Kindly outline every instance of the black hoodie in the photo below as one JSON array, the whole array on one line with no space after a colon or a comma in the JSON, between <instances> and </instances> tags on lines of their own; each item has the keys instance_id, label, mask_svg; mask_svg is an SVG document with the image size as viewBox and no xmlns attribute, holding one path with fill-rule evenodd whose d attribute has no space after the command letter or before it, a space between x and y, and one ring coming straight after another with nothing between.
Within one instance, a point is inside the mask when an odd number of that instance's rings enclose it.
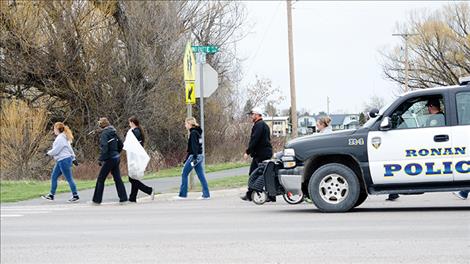
<instances>
[{"instance_id":1,"label":"black hoodie","mask_svg":"<svg viewBox=\"0 0 470 264\"><path fill-rule=\"evenodd\" d=\"M98 160L103 161L119 156L118 145L116 139L119 138L117 134L116 129L112 126L107 126L101 131L100 138L100 156Z\"/></svg>"},{"instance_id":2,"label":"black hoodie","mask_svg":"<svg viewBox=\"0 0 470 264\"><path fill-rule=\"evenodd\" d=\"M188 141L187 150L187 154L186 159L191 155L193 155L193 160L197 159L197 155L202 153L202 137L201 139L202 134L202 130L201 128L197 126L190 129L190 133Z\"/></svg>"}]
</instances>

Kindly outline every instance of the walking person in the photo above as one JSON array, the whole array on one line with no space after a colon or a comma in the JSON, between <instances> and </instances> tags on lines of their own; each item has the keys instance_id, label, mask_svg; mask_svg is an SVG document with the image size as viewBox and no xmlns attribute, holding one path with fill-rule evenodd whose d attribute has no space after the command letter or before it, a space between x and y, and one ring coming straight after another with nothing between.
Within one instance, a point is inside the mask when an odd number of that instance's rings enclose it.
<instances>
[{"instance_id":1,"label":"walking person","mask_svg":"<svg viewBox=\"0 0 470 264\"><path fill-rule=\"evenodd\" d=\"M249 144L244 154L244 158L247 159L250 155L252 158L252 160L249 171L249 175L258 168L259 164L265 160L269 159L273 156L272 150L272 146L270 142L270 130L268 125L263 121L261 108L255 107L249 113L251 120L254 123L252 128L251 133ZM244 196L240 197L243 200L251 200L251 195L253 191L249 186L248 190ZM268 197L268 201L275 201L276 197Z\"/></svg>"},{"instance_id":2,"label":"walking person","mask_svg":"<svg viewBox=\"0 0 470 264\"><path fill-rule=\"evenodd\" d=\"M191 171L194 168L202 187L202 196L198 199L210 199L210 195L208 185L204 174L203 161L204 157L202 154L202 144L201 140L202 130L194 117L190 117L185 119L185 127L189 132L189 136L187 146L187 153L184 165L182 172L182 181L179 194L176 199L187 199L188 180L188 176Z\"/></svg>"},{"instance_id":3,"label":"walking person","mask_svg":"<svg viewBox=\"0 0 470 264\"><path fill-rule=\"evenodd\" d=\"M43 195L42 198L53 201L56 192L58 177L63 174L68 183L72 193L72 197L67 201L72 202L79 202L79 196L77 190L76 185L73 179L72 172L72 164L78 165L78 162L76 161L74 152L71 146L71 142L73 141L73 136L72 132L69 127L64 125L64 123L60 122L56 122L53 127L53 130L56 137L53 143L51 150L47 151L47 155L52 156L56 162L51 174L51 187L50 191L48 195Z\"/></svg>"},{"instance_id":4,"label":"walking person","mask_svg":"<svg viewBox=\"0 0 470 264\"><path fill-rule=\"evenodd\" d=\"M120 153L123 143L117 134L116 130L109 122L107 118L101 117L98 122L100 128L102 129L100 135L100 149L99 164L101 167L97 180L92 200L93 204L97 205L101 204L104 188L104 184L107 176L111 172L115 183L120 203L122 204L128 201L126 190L121 177L119 165L120 163Z\"/></svg>"},{"instance_id":5,"label":"walking person","mask_svg":"<svg viewBox=\"0 0 470 264\"><path fill-rule=\"evenodd\" d=\"M141 180L136 177L131 177L131 173L129 171L129 181L131 184L131 192L129 196L129 202L137 202L137 195L139 190L149 195L153 201L154 199L154 189L148 186L141 182ZM142 148L138 149L144 152L146 151L143 148L145 140L144 132L141 126L139 120L135 116L131 116L128 120L131 129L126 133L130 133L130 130L142 147ZM128 171L132 170L131 169L130 154L126 147L125 148L128 154ZM126 141L123 143L126 145L132 143L127 138L126 134ZM142 173L141 177L143 177L143 173L148 162L148 158L147 161L143 167ZM142 161L140 160L135 160L135 163ZM133 164L136 165L138 164Z\"/></svg>"}]
</instances>

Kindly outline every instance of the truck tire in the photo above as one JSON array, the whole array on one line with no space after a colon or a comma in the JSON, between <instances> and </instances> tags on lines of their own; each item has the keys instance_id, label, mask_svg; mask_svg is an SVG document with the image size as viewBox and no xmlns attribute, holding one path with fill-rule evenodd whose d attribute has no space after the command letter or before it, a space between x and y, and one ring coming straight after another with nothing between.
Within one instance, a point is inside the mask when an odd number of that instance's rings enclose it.
<instances>
[{"instance_id":1,"label":"truck tire","mask_svg":"<svg viewBox=\"0 0 470 264\"><path fill-rule=\"evenodd\" d=\"M366 200L368 196L367 192L363 189L361 189L360 192L358 199L355 204L354 207L354 208L359 206Z\"/></svg>"},{"instance_id":2,"label":"truck tire","mask_svg":"<svg viewBox=\"0 0 470 264\"><path fill-rule=\"evenodd\" d=\"M359 181L355 173L351 169L344 165L337 163L331 163L322 166L314 172L310 179L308 188L309 190L310 197L317 208L323 212L346 212L353 208L356 204L359 198L361 189Z\"/></svg>"}]
</instances>

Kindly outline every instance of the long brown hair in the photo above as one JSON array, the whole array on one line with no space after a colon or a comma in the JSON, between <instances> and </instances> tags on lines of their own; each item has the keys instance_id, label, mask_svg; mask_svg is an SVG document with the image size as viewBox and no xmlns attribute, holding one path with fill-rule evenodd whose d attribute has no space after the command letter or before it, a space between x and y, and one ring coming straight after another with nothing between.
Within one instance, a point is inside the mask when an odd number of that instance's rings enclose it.
<instances>
[{"instance_id":1,"label":"long brown hair","mask_svg":"<svg viewBox=\"0 0 470 264\"><path fill-rule=\"evenodd\" d=\"M144 144L146 136L145 137L145 133L144 130L140 124L140 122L137 118L136 116L131 116L128 120L128 122L132 122L135 126L139 128L141 133L142 139L142 144Z\"/></svg>"},{"instance_id":2,"label":"long brown hair","mask_svg":"<svg viewBox=\"0 0 470 264\"><path fill-rule=\"evenodd\" d=\"M64 133L66 137L69 142L72 142L74 138L71 130L68 126L64 125L65 124L61 122L57 122L54 124L54 128L58 130L60 133Z\"/></svg>"}]
</instances>

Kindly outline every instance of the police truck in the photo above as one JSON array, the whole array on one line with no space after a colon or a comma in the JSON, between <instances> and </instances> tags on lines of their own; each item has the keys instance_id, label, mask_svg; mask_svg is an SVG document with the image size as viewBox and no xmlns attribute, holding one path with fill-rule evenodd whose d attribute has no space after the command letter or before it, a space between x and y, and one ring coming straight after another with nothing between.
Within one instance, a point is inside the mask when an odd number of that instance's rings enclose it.
<instances>
[{"instance_id":1,"label":"police truck","mask_svg":"<svg viewBox=\"0 0 470 264\"><path fill-rule=\"evenodd\" d=\"M270 184L280 185L284 195L309 198L318 209L324 212L345 212L362 204L369 195L392 194L420 194L428 192L447 192L470 190L470 77L460 79L460 85L425 89L408 92L400 96L393 102L379 110L374 108L369 114L370 118L360 129L338 131L328 134L316 134L297 138L287 143L283 151L275 155L274 159L266 162L275 164L272 171L264 170L265 178L271 173L277 181L266 180L266 190L277 188L270 188ZM438 109L441 121L437 121L435 114L430 112L430 101Z\"/></svg>"}]
</instances>

